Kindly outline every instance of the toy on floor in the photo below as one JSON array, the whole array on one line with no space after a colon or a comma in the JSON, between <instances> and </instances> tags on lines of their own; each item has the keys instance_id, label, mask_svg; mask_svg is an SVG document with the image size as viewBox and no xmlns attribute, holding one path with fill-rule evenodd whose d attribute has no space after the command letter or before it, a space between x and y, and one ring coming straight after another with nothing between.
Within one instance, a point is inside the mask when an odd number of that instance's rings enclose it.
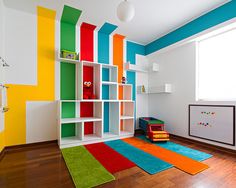
<instances>
[{"instance_id":1,"label":"toy on floor","mask_svg":"<svg viewBox=\"0 0 236 188\"><path fill-rule=\"evenodd\" d=\"M96 99L96 97L93 93L92 82L90 81L86 81L84 82L83 91L83 99Z\"/></svg>"},{"instance_id":2,"label":"toy on floor","mask_svg":"<svg viewBox=\"0 0 236 188\"><path fill-rule=\"evenodd\" d=\"M164 130L164 121L151 117L141 117L143 118L139 118L139 127L146 133L146 137L150 139L152 141L169 141L169 133Z\"/></svg>"}]
</instances>

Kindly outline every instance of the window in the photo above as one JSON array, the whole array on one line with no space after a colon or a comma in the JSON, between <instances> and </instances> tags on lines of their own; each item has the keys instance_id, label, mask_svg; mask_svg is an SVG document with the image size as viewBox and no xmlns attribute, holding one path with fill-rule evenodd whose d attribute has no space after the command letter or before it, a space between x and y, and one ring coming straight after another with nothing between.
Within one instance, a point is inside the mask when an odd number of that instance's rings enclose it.
<instances>
[{"instance_id":1,"label":"window","mask_svg":"<svg viewBox=\"0 0 236 188\"><path fill-rule=\"evenodd\" d=\"M225 101L236 100L236 29L232 29L202 40L197 42L198 57L197 70L197 100L221 101Z\"/></svg>"}]
</instances>

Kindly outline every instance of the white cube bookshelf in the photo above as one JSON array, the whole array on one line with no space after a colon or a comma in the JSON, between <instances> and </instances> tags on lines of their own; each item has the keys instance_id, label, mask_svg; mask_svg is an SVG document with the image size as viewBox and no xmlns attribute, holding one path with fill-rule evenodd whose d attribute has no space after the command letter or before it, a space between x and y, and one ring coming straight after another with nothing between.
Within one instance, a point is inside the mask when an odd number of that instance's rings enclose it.
<instances>
[{"instance_id":1,"label":"white cube bookshelf","mask_svg":"<svg viewBox=\"0 0 236 188\"><path fill-rule=\"evenodd\" d=\"M118 83L118 67L110 64L102 64L93 62L63 59L63 62L73 63L76 64L76 100L62 100L58 101L58 143L61 148L106 141L130 137L134 136L134 103L132 100L132 84L122 84ZM84 99L83 97L84 69L90 66L93 70L93 89L96 99ZM81 117L81 104L85 103L85 102L93 104L93 115L89 117ZM109 131L104 131L105 122L104 109L105 103L109 105ZM62 129L74 124L74 136L66 136L62 137ZM74 107L74 116L62 117L62 114L67 114L62 110L67 110L66 105ZM93 123L93 134L85 134L85 125L88 121ZM119 87L123 87L123 98L119 99ZM107 94L106 98L104 98L104 94ZM104 74L106 74L104 78Z\"/></svg>"}]
</instances>

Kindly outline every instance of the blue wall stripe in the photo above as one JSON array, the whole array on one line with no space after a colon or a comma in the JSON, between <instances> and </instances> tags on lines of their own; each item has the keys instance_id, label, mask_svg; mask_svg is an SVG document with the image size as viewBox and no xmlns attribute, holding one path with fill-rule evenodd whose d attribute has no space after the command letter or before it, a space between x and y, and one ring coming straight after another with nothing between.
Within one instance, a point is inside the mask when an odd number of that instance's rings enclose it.
<instances>
[{"instance_id":1,"label":"blue wall stripe","mask_svg":"<svg viewBox=\"0 0 236 188\"><path fill-rule=\"evenodd\" d=\"M98 32L98 62L100 63L109 64L109 46L110 48L109 41L109 37L112 32L118 27L114 25L109 23L105 23L100 29Z\"/></svg>"},{"instance_id":2,"label":"blue wall stripe","mask_svg":"<svg viewBox=\"0 0 236 188\"><path fill-rule=\"evenodd\" d=\"M126 59L128 63L128 61L132 64L136 64L136 54L143 55L145 55L145 46L138 44L133 42L127 41L126 45L126 52L127 56ZM132 92L132 100L136 101L136 73L134 72L127 71L127 82L130 84L132 84L133 91ZM135 113L133 114L136 114L136 104L135 107ZM136 120L136 115L135 118Z\"/></svg>"},{"instance_id":3,"label":"blue wall stripe","mask_svg":"<svg viewBox=\"0 0 236 188\"><path fill-rule=\"evenodd\" d=\"M101 63L105 64L109 64L109 35L102 33L98 32L98 62Z\"/></svg>"},{"instance_id":4,"label":"blue wall stripe","mask_svg":"<svg viewBox=\"0 0 236 188\"><path fill-rule=\"evenodd\" d=\"M126 54L127 52L127 63L129 60L131 64L136 64L136 54L143 55L145 55L145 46L138 44L133 42L127 41ZM131 72L127 71L127 79L128 83L133 85L133 92L132 97L133 95L133 100L137 99L136 98L136 74L135 72Z\"/></svg>"},{"instance_id":5,"label":"blue wall stripe","mask_svg":"<svg viewBox=\"0 0 236 188\"><path fill-rule=\"evenodd\" d=\"M110 76L109 69L107 68L102 68L102 81L109 81L109 76L110 78L109 74Z\"/></svg>"},{"instance_id":6,"label":"blue wall stripe","mask_svg":"<svg viewBox=\"0 0 236 188\"><path fill-rule=\"evenodd\" d=\"M136 86L135 88L136 84L136 73L135 72L127 71L127 76L126 74L127 78L127 82L128 84L132 84L133 86L132 96L132 100L135 100L136 98Z\"/></svg>"},{"instance_id":7,"label":"blue wall stripe","mask_svg":"<svg viewBox=\"0 0 236 188\"><path fill-rule=\"evenodd\" d=\"M102 85L102 99L105 100L109 100L109 85Z\"/></svg>"},{"instance_id":8,"label":"blue wall stripe","mask_svg":"<svg viewBox=\"0 0 236 188\"><path fill-rule=\"evenodd\" d=\"M131 64L136 64L136 57L135 59L136 54L145 55L145 46L138 44L133 42L127 41L127 61L130 61Z\"/></svg>"},{"instance_id":9,"label":"blue wall stripe","mask_svg":"<svg viewBox=\"0 0 236 188\"><path fill-rule=\"evenodd\" d=\"M104 132L109 132L109 102L104 102Z\"/></svg>"},{"instance_id":10,"label":"blue wall stripe","mask_svg":"<svg viewBox=\"0 0 236 188\"><path fill-rule=\"evenodd\" d=\"M152 42L145 46L145 50L146 50L145 54L147 55L173 44L187 38L205 30L224 22L231 19L236 17L236 0L233 0L212 11L194 20L180 28L156 40Z\"/></svg>"},{"instance_id":11,"label":"blue wall stripe","mask_svg":"<svg viewBox=\"0 0 236 188\"><path fill-rule=\"evenodd\" d=\"M99 33L103 33L109 35L117 28L117 25L115 25L105 22L101 28L100 27Z\"/></svg>"},{"instance_id":12,"label":"blue wall stripe","mask_svg":"<svg viewBox=\"0 0 236 188\"><path fill-rule=\"evenodd\" d=\"M110 50L110 42L109 44L110 37L109 37L112 32L117 28L117 26L109 23L105 23L100 29L98 32L98 62L100 63L109 64ZM104 103L104 132L109 132L109 103L105 102L107 103ZM102 88L102 99L109 99L109 86L105 85L103 85ZM102 68L102 80L105 81L109 81L109 69Z\"/></svg>"}]
</instances>

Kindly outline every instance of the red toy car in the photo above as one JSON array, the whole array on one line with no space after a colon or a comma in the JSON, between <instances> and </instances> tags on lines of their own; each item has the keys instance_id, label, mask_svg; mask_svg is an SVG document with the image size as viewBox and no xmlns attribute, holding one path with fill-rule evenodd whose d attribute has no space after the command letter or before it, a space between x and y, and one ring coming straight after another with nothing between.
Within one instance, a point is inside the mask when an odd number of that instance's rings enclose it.
<instances>
[{"instance_id":1,"label":"red toy car","mask_svg":"<svg viewBox=\"0 0 236 188\"><path fill-rule=\"evenodd\" d=\"M148 126L148 130L147 137L152 141L169 141L169 133L164 130L164 124L152 124Z\"/></svg>"},{"instance_id":2,"label":"red toy car","mask_svg":"<svg viewBox=\"0 0 236 188\"><path fill-rule=\"evenodd\" d=\"M144 118L139 118L139 126L146 134L147 138L148 138L152 141L169 141L169 133L164 130L164 121L160 120L150 117L142 117Z\"/></svg>"}]
</instances>

